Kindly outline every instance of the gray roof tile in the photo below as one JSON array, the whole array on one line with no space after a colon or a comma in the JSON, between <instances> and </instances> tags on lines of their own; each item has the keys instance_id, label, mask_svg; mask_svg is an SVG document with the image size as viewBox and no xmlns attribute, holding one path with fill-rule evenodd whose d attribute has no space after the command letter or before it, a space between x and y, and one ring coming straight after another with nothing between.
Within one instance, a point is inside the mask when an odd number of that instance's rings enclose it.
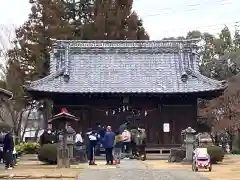
<instances>
[{"instance_id":1,"label":"gray roof tile","mask_svg":"<svg viewBox=\"0 0 240 180\"><path fill-rule=\"evenodd\" d=\"M47 91L54 92L77 93L85 93L89 92L94 93L117 92L124 93L147 92L160 93L181 93L207 91L219 90L224 88L221 82L209 79L200 74L197 67L198 56L194 56L189 42L185 41L97 41L60 41L55 47L57 50L67 44L70 48L68 58L68 67L64 67L60 68L56 70L56 61L61 61L58 59L51 58L51 74L45 78L32 82L28 87L28 91ZM68 82L64 82L63 74L67 68L70 78ZM185 83L181 78L186 69L188 78Z\"/></svg>"}]
</instances>

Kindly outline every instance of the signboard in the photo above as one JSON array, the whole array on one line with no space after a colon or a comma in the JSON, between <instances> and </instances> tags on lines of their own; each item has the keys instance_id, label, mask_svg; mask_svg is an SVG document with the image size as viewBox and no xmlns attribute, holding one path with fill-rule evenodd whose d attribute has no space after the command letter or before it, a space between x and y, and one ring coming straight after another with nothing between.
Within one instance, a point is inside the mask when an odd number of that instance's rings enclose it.
<instances>
[{"instance_id":1,"label":"signboard","mask_svg":"<svg viewBox=\"0 0 240 180\"><path fill-rule=\"evenodd\" d=\"M163 132L170 132L170 127L169 123L164 123L163 126Z\"/></svg>"}]
</instances>

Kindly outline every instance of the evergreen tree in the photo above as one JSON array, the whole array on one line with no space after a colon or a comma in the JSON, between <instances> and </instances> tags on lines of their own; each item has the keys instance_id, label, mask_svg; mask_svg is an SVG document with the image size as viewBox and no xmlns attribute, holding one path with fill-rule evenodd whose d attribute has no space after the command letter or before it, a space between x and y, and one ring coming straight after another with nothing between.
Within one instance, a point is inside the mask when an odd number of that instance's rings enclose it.
<instances>
[{"instance_id":1,"label":"evergreen tree","mask_svg":"<svg viewBox=\"0 0 240 180\"><path fill-rule=\"evenodd\" d=\"M16 31L15 49L18 53L21 59L21 67L27 74L30 79L37 79L47 75L49 71L49 53L51 45L51 38L60 39L69 39L72 37L71 28L68 22L65 18L64 9L64 4L57 0L31 0L30 2L32 6L31 12L27 21L18 29Z\"/></svg>"},{"instance_id":2,"label":"evergreen tree","mask_svg":"<svg viewBox=\"0 0 240 180\"><path fill-rule=\"evenodd\" d=\"M102 40L106 39L111 40L146 40L150 38L143 27L142 20L137 16L136 12L133 12L132 9L133 0L95 0L93 12L92 22L84 26L83 30L85 35L84 38L87 39L95 39Z\"/></svg>"}]
</instances>

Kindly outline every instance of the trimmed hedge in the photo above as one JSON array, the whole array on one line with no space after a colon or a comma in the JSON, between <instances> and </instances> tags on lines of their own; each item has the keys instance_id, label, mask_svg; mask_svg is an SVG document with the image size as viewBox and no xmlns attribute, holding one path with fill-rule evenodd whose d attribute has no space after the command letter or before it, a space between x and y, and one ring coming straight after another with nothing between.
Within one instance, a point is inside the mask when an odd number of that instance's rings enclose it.
<instances>
[{"instance_id":1,"label":"trimmed hedge","mask_svg":"<svg viewBox=\"0 0 240 180\"><path fill-rule=\"evenodd\" d=\"M210 155L211 161L213 164L219 162L221 162L223 159L225 154L222 148L218 146L210 145L206 146L202 146L206 148L207 148L209 155ZM168 160L170 162L180 162L185 158L186 150L182 148L177 148L179 149L173 149L172 148L171 153Z\"/></svg>"},{"instance_id":2,"label":"trimmed hedge","mask_svg":"<svg viewBox=\"0 0 240 180\"><path fill-rule=\"evenodd\" d=\"M17 154L19 155L26 154L37 154L40 147L41 146L37 143L30 143L26 142L28 143L21 143L15 146Z\"/></svg>"},{"instance_id":3,"label":"trimmed hedge","mask_svg":"<svg viewBox=\"0 0 240 180\"><path fill-rule=\"evenodd\" d=\"M240 150L234 150L233 149L232 154L240 155Z\"/></svg>"},{"instance_id":4,"label":"trimmed hedge","mask_svg":"<svg viewBox=\"0 0 240 180\"><path fill-rule=\"evenodd\" d=\"M41 161L48 164L57 164L57 144L44 144L39 150L38 157L39 161Z\"/></svg>"},{"instance_id":5,"label":"trimmed hedge","mask_svg":"<svg viewBox=\"0 0 240 180\"><path fill-rule=\"evenodd\" d=\"M213 145L209 146L203 146L206 147L211 158L211 163L213 163L222 162L222 161L224 158L225 153L223 149L221 147Z\"/></svg>"}]
</instances>

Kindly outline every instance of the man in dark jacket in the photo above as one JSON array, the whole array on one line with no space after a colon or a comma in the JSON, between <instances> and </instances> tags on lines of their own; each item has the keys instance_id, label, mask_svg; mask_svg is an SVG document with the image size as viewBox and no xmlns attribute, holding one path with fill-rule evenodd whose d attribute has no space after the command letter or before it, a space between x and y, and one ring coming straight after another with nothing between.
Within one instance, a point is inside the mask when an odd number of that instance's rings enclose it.
<instances>
[{"instance_id":1,"label":"man in dark jacket","mask_svg":"<svg viewBox=\"0 0 240 180\"><path fill-rule=\"evenodd\" d=\"M100 152L102 142L104 137L105 131L105 129L101 126L102 125L98 123L97 125L96 132L99 134L100 138L98 140L96 147L96 156L100 156L101 153Z\"/></svg>"},{"instance_id":2,"label":"man in dark jacket","mask_svg":"<svg viewBox=\"0 0 240 180\"><path fill-rule=\"evenodd\" d=\"M13 154L14 146L14 142L11 132L10 132L6 134L3 142L4 146L3 149L5 160L5 168L8 169L12 169L13 167Z\"/></svg>"},{"instance_id":3,"label":"man in dark jacket","mask_svg":"<svg viewBox=\"0 0 240 180\"><path fill-rule=\"evenodd\" d=\"M88 154L89 165L96 165L95 160L95 148L97 144L98 140L100 137L98 133L97 132L90 129L89 129L87 133L86 134L87 140L86 142Z\"/></svg>"},{"instance_id":4,"label":"man in dark jacket","mask_svg":"<svg viewBox=\"0 0 240 180\"><path fill-rule=\"evenodd\" d=\"M115 139L115 134L116 133L112 132L111 126L108 126L107 128L107 132L105 134L104 139L104 143L103 143L105 148L106 156L106 163L107 161L106 165L110 165L109 164L113 165L113 150Z\"/></svg>"}]
</instances>

